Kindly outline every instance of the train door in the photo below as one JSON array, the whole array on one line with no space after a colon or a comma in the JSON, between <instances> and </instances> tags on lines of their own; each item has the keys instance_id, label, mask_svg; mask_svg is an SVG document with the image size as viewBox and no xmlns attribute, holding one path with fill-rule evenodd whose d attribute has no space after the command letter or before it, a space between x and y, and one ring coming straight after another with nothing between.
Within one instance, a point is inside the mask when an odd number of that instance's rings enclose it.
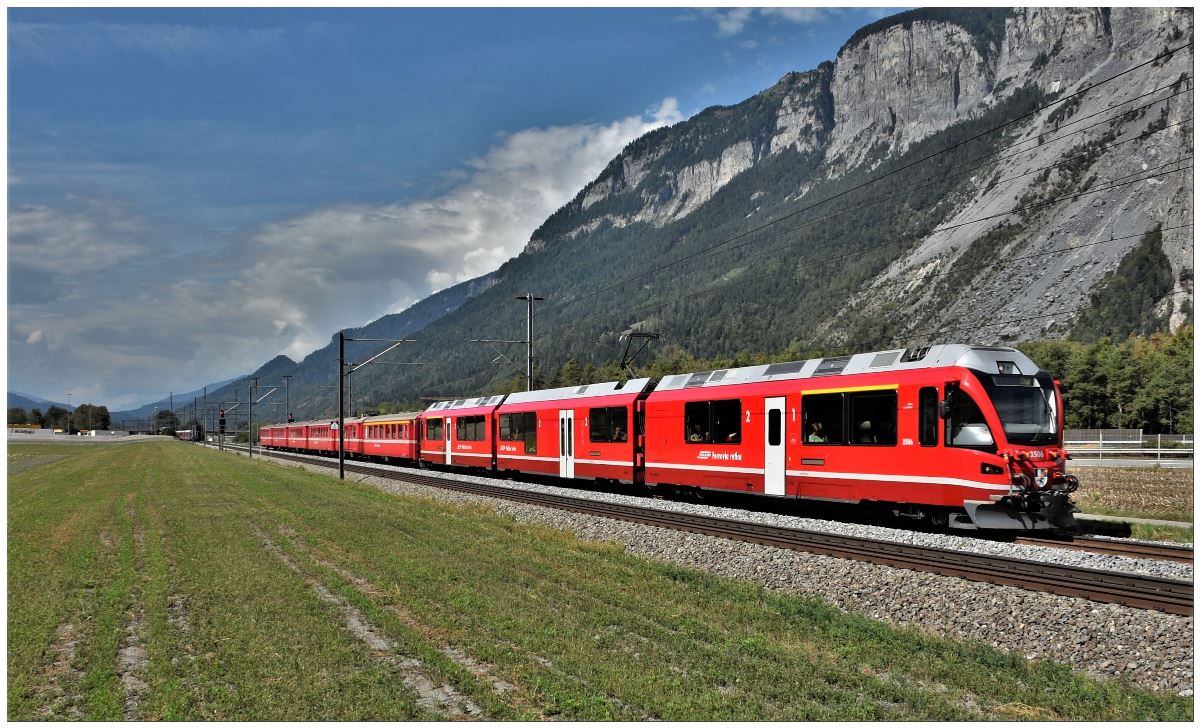
<instances>
[{"instance_id":1,"label":"train door","mask_svg":"<svg viewBox=\"0 0 1200 728\"><path fill-rule=\"evenodd\" d=\"M453 418L448 416L444 421L444 448L445 464L448 465L452 464L452 444Z\"/></svg>"},{"instance_id":2,"label":"train door","mask_svg":"<svg viewBox=\"0 0 1200 728\"><path fill-rule=\"evenodd\" d=\"M574 429L574 410L560 410L559 424L560 444L560 477L569 478L574 478L574 464L575 460L573 451Z\"/></svg>"},{"instance_id":3,"label":"train door","mask_svg":"<svg viewBox=\"0 0 1200 728\"><path fill-rule=\"evenodd\" d=\"M769 495L785 495L785 468L786 464L785 449L786 438L785 397L774 397L765 399L765 456L764 460L765 468L765 493Z\"/></svg>"}]
</instances>

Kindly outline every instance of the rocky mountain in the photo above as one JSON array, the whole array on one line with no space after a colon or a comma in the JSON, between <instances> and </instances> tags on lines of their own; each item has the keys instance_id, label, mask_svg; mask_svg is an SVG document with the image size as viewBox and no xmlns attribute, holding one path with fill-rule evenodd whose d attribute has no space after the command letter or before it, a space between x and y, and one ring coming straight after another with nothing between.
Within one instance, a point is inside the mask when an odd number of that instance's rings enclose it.
<instances>
[{"instance_id":1,"label":"rocky mountain","mask_svg":"<svg viewBox=\"0 0 1200 728\"><path fill-rule=\"evenodd\" d=\"M967 341L980 344L1176 328L1192 320L1192 10L1184 8L1056 8L967 10L946 8L904 12L864 27L852 36L830 63L784 76L776 85L735 106L712 108L632 142L589 184L533 232L523 252L450 307L431 301L426 314L394 328L418 339L403 356L424 366L374 367L355 376L355 400L418 403L420 397L506 390L515 374L494 351L469 339L522 339L525 309L511 298L529 289L548 299L538 305L534 342L544 378L568 362L611 363L621 355L620 335L633 329L657 332L665 343L708 357L752 352L791 353ZM302 362L305 382L336 381L329 347ZM329 399L308 401L296 414L327 415L335 410Z\"/></svg>"}]
</instances>

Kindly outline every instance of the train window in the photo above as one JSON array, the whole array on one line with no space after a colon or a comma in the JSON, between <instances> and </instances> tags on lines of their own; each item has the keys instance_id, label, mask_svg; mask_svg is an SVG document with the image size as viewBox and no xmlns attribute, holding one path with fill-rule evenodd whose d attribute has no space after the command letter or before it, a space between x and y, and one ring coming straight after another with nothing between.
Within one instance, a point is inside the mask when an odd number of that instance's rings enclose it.
<instances>
[{"instance_id":1,"label":"train window","mask_svg":"<svg viewBox=\"0 0 1200 728\"><path fill-rule=\"evenodd\" d=\"M773 409L768 412L768 446L774 447L781 444L782 421L781 410Z\"/></svg>"},{"instance_id":2,"label":"train window","mask_svg":"<svg viewBox=\"0 0 1200 728\"><path fill-rule=\"evenodd\" d=\"M439 418L435 419L426 419L426 438L429 440L442 440L442 430L443 420Z\"/></svg>"},{"instance_id":3,"label":"train window","mask_svg":"<svg viewBox=\"0 0 1200 728\"><path fill-rule=\"evenodd\" d=\"M624 442L628 440L628 409L624 407L613 407L611 408L594 408L589 410L589 433L591 442Z\"/></svg>"},{"instance_id":4,"label":"train window","mask_svg":"<svg viewBox=\"0 0 1200 728\"><path fill-rule=\"evenodd\" d=\"M950 415L945 424L945 441L947 446L980 449L995 451L995 443L982 412L969 394L960 390L955 390L948 395L950 402Z\"/></svg>"},{"instance_id":5,"label":"train window","mask_svg":"<svg viewBox=\"0 0 1200 728\"><path fill-rule=\"evenodd\" d=\"M522 413L503 414L499 416L499 439L505 441L524 441L526 453L536 453L536 434L537 424L536 413L532 412Z\"/></svg>"},{"instance_id":6,"label":"train window","mask_svg":"<svg viewBox=\"0 0 1200 728\"><path fill-rule=\"evenodd\" d=\"M920 389L919 396L919 441L921 446L936 446L938 442L938 391L936 387L925 387Z\"/></svg>"},{"instance_id":7,"label":"train window","mask_svg":"<svg viewBox=\"0 0 1200 728\"><path fill-rule=\"evenodd\" d=\"M481 441L485 439L485 416L481 415L474 416L464 416L457 418L455 425L457 439L461 441Z\"/></svg>"},{"instance_id":8,"label":"train window","mask_svg":"<svg viewBox=\"0 0 1200 728\"><path fill-rule=\"evenodd\" d=\"M897 403L897 391L850 392L848 396L852 431L854 444L896 445Z\"/></svg>"},{"instance_id":9,"label":"train window","mask_svg":"<svg viewBox=\"0 0 1200 728\"><path fill-rule=\"evenodd\" d=\"M843 429L843 405L844 395L840 393L830 393L826 394L807 394L802 396L802 418L804 429L803 443L808 444L844 444Z\"/></svg>"},{"instance_id":10,"label":"train window","mask_svg":"<svg viewBox=\"0 0 1200 728\"><path fill-rule=\"evenodd\" d=\"M741 415L741 400L720 400L685 403L684 430L685 441L689 443L740 443Z\"/></svg>"}]
</instances>

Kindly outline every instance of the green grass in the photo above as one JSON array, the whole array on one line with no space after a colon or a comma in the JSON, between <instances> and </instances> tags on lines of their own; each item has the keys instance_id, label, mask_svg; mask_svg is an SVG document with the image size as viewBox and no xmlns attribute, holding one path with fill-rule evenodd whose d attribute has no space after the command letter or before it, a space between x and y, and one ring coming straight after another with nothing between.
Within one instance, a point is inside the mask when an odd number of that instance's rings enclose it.
<instances>
[{"instance_id":1,"label":"green grass","mask_svg":"<svg viewBox=\"0 0 1200 728\"><path fill-rule=\"evenodd\" d=\"M1146 510L1131 508L1120 508L1090 507L1083 510L1088 514L1112 516L1124 518L1132 518L1171 521L1183 523L1192 523L1195 515L1189 511L1162 509Z\"/></svg>"},{"instance_id":2,"label":"green grass","mask_svg":"<svg viewBox=\"0 0 1200 728\"><path fill-rule=\"evenodd\" d=\"M773 593L750 584L633 557L614 544L585 542L563 532L519 523L486 509L390 495L369 487L176 442L79 449L68 457L9 477L9 719L43 718L54 701L47 689L62 624L77 626L75 697L83 718L120 719L126 702L117 653L131 613L142 613L146 687L133 713L143 719L415 719L439 716L422 707L391 666L346 629L342 611L316 597L310 579L340 597L404 655L419 659L427 676L471 698L489 718L784 720L956 719L1191 720L1191 701L1078 675L1053 662L1035 662L979 644L942 639L839 612L818 600ZM262 529L302 574L296 574L265 548L254 528ZM513 686L501 695L492 689L492 678Z\"/></svg>"},{"instance_id":3,"label":"green grass","mask_svg":"<svg viewBox=\"0 0 1200 728\"><path fill-rule=\"evenodd\" d=\"M1144 540L1167 541L1188 544L1194 543L1194 530L1190 528L1184 528L1169 526L1142 524L1131 524L1132 538Z\"/></svg>"}]
</instances>

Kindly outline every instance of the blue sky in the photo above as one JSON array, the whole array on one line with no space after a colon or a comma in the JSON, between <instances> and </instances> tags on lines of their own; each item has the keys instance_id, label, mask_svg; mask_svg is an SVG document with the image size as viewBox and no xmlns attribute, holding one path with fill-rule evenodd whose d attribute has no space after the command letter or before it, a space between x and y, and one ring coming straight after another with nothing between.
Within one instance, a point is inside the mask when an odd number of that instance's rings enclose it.
<instances>
[{"instance_id":1,"label":"blue sky","mask_svg":"<svg viewBox=\"0 0 1200 728\"><path fill-rule=\"evenodd\" d=\"M656 126L679 121L710 105L736 103L768 87L789 71L810 69L833 56L854 29L899 9L666 9L190 10L10 9L8 13L9 388L57 399L63 391L119 409L251 370L279 352L301 358L337 330L401 310L436 289L488 272L520 250L539 223L598 173L626 143ZM373 296L344 296L348 286L372 291Z\"/></svg>"}]
</instances>

